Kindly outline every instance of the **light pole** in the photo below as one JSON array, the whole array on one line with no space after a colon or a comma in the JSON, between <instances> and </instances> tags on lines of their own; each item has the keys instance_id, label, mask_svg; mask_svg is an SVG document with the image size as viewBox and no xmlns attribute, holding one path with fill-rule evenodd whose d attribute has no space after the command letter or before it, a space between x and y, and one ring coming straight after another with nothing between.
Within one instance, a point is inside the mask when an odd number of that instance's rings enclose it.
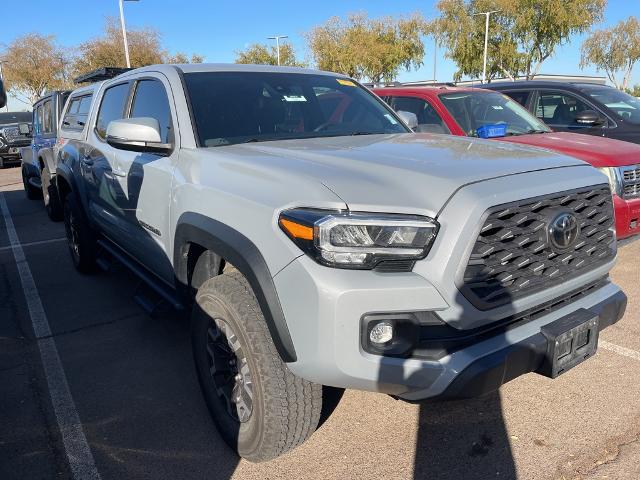
<instances>
[{"instance_id":1,"label":"light pole","mask_svg":"<svg viewBox=\"0 0 640 480\"><path fill-rule=\"evenodd\" d=\"M434 54L433 73L433 78L434 82L437 82L436 73L437 52L437 41L438 40L434 41Z\"/></svg>"},{"instance_id":2,"label":"light pole","mask_svg":"<svg viewBox=\"0 0 640 480\"><path fill-rule=\"evenodd\" d=\"M139 1L137 0L119 0L120 18L122 31L126 62L127 68L131 68L128 44L125 23L124 14L123 1Z\"/></svg>"},{"instance_id":3,"label":"light pole","mask_svg":"<svg viewBox=\"0 0 640 480\"><path fill-rule=\"evenodd\" d=\"M486 81L486 73L487 57L488 41L489 19L491 14L499 12L499 10L493 10L495 11L481 12L473 14L474 16L479 15L485 15L485 30L484 51L483 72L482 83L484 84Z\"/></svg>"},{"instance_id":4,"label":"light pole","mask_svg":"<svg viewBox=\"0 0 640 480\"><path fill-rule=\"evenodd\" d=\"M271 37L266 37L269 39L276 40L277 52L277 61L278 67L280 64L280 39L284 39L289 37L286 35L278 35Z\"/></svg>"}]
</instances>

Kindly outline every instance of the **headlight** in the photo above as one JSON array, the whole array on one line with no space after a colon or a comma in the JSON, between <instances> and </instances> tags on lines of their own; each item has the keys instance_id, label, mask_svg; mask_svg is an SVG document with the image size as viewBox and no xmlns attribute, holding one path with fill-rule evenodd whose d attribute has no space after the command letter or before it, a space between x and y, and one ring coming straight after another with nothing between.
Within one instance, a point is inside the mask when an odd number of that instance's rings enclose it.
<instances>
[{"instance_id":1,"label":"headlight","mask_svg":"<svg viewBox=\"0 0 640 480\"><path fill-rule=\"evenodd\" d=\"M407 215L355 213L347 213L305 209L293 209L282 212L279 218L279 226L302 250L320 263L328 266L341 268L372 269L384 260L388 270L408 270L413 266L413 262L426 256L436 236L438 225L436 221L427 217ZM396 262L397 269L386 262Z\"/></svg>"},{"instance_id":2,"label":"headlight","mask_svg":"<svg viewBox=\"0 0 640 480\"><path fill-rule=\"evenodd\" d=\"M619 169L615 167L604 167L598 169L608 177L610 186L612 193L616 194L617 196L622 197L623 187L622 182L622 178Z\"/></svg>"}]
</instances>

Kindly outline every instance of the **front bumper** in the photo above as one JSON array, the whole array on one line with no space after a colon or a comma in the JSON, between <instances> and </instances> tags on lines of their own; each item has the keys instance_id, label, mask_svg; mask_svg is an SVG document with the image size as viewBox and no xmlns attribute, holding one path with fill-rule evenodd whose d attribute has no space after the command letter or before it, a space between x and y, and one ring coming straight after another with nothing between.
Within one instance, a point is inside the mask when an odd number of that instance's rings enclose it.
<instances>
[{"instance_id":1,"label":"front bumper","mask_svg":"<svg viewBox=\"0 0 640 480\"><path fill-rule=\"evenodd\" d=\"M502 384L525 373L537 370L543 359L542 353L546 344L542 343L541 328L582 308L600 315L601 329L622 318L626 305L626 297L616 285L606 279L596 288L570 302L564 303L533 319L502 330L492 336L483 335L438 359L428 359L415 357L401 358L368 353L362 346L361 317L371 313L434 311L440 315L451 308L431 282L414 273L384 273L337 270L319 265L304 255L294 261L274 277L276 286L298 357L296 362L288 364L289 369L296 375L324 385L386 393L408 401L469 397L495 390Z\"/></svg>"},{"instance_id":2,"label":"front bumper","mask_svg":"<svg viewBox=\"0 0 640 480\"><path fill-rule=\"evenodd\" d=\"M626 200L614 195L614 204L616 223L616 232L618 239L623 239L640 233L640 198Z\"/></svg>"},{"instance_id":3,"label":"front bumper","mask_svg":"<svg viewBox=\"0 0 640 480\"><path fill-rule=\"evenodd\" d=\"M429 399L433 401L453 399L471 398L483 395L496 390L502 385L526 373L539 371L546 357L547 339L539 332L532 336L485 356L478 358L461 371L442 393ZM626 309L627 299L623 291L618 291L614 295L591 307L588 311L598 315L600 331L621 319ZM420 398L420 392L415 392L412 397Z\"/></svg>"}]
</instances>

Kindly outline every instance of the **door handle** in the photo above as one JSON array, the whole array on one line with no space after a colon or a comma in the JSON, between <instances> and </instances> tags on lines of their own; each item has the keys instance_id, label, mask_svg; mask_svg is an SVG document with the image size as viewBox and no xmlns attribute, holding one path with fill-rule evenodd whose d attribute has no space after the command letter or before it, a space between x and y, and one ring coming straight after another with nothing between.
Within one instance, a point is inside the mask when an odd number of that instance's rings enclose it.
<instances>
[{"instance_id":1,"label":"door handle","mask_svg":"<svg viewBox=\"0 0 640 480\"><path fill-rule=\"evenodd\" d=\"M118 168L111 169L114 176L122 177L126 177L127 175L128 174L124 171Z\"/></svg>"}]
</instances>

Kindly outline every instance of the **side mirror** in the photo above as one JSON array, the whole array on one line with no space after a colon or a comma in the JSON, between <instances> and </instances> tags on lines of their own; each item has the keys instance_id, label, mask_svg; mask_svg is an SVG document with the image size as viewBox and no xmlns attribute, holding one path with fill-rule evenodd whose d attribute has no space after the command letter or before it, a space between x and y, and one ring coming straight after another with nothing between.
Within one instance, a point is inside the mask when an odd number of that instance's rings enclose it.
<instances>
[{"instance_id":1,"label":"side mirror","mask_svg":"<svg viewBox=\"0 0 640 480\"><path fill-rule=\"evenodd\" d=\"M148 117L133 118L117 120L110 122L107 127L106 140L108 144L117 149L139 152L145 152L166 155L170 153L173 149L172 143L163 143L161 139L159 123L156 119Z\"/></svg>"},{"instance_id":2,"label":"side mirror","mask_svg":"<svg viewBox=\"0 0 640 480\"><path fill-rule=\"evenodd\" d=\"M415 130L418 126L418 122L417 115L411 112L403 111L397 111L397 114L409 128L415 131Z\"/></svg>"},{"instance_id":3,"label":"side mirror","mask_svg":"<svg viewBox=\"0 0 640 480\"><path fill-rule=\"evenodd\" d=\"M575 115L575 123L582 125L599 125L604 123L604 121L598 113L592 110L587 110L580 112Z\"/></svg>"},{"instance_id":4,"label":"side mirror","mask_svg":"<svg viewBox=\"0 0 640 480\"><path fill-rule=\"evenodd\" d=\"M6 93L2 79L0 79L0 108L1 108L5 107L7 99L6 97Z\"/></svg>"}]
</instances>

